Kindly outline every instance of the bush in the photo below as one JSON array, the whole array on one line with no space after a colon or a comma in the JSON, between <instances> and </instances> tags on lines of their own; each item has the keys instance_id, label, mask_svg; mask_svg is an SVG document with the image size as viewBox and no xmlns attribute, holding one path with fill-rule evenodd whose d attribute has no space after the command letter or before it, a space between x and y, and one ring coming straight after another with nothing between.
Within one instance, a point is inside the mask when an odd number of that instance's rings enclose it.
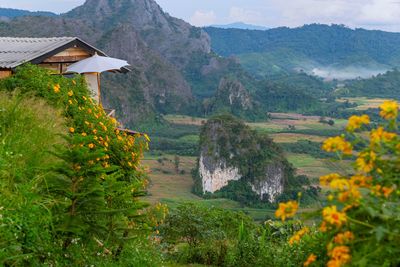
<instances>
[{"instance_id":1,"label":"bush","mask_svg":"<svg viewBox=\"0 0 400 267\"><path fill-rule=\"evenodd\" d=\"M58 76L53 76L47 71L32 65L27 65L18 69L16 74L0 82L0 89L13 93L11 102L6 102L0 114L0 180L2 197L0 204L0 214L2 229L8 229L0 237L0 263L7 265L43 264L80 266L97 262L116 262L134 248L138 252L141 248L134 245L145 242L154 220L149 221L142 209L147 206L137 199L143 195L147 180L139 164L144 151L148 148L148 136L129 136L116 130L117 121L106 116L103 109L91 100L84 80L78 76L73 79L68 79Z\"/></svg>"},{"instance_id":2,"label":"bush","mask_svg":"<svg viewBox=\"0 0 400 267\"><path fill-rule=\"evenodd\" d=\"M335 153L341 158L356 156L353 166L355 174L348 176L335 173L320 177L320 184L330 188L331 192L327 199L327 203L321 212L321 223L318 233L323 250L309 252L307 263L318 265L337 266L353 265L358 266L398 266L400 262L398 256L400 252L399 216L400 212L400 164L400 139L398 135L399 130L397 121L399 108L397 103L393 101L386 101L380 107L380 115L386 122L376 126L368 127L371 123L368 115L350 117L345 134L327 139L322 146L325 151ZM292 202L281 203L276 215L283 218L294 215L297 206Z\"/></svg>"}]
</instances>

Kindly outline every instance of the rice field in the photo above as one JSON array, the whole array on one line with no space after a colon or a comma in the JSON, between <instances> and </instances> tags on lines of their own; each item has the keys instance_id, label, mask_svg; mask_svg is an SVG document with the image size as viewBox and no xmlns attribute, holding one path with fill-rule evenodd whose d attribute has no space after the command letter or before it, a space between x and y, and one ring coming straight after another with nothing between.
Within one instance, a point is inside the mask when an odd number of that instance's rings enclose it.
<instances>
[{"instance_id":1,"label":"rice field","mask_svg":"<svg viewBox=\"0 0 400 267\"><path fill-rule=\"evenodd\" d=\"M388 99L378 98L357 97L345 97L347 98L343 98L336 100L339 102L344 102L348 101L349 103L353 103L357 104L357 107L353 108L355 110L362 111L370 109L378 109L381 104Z\"/></svg>"},{"instance_id":2,"label":"rice field","mask_svg":"<svg viewBox=\"0 0 400 267\"><path fill-rule=\"evenodd\" d=\"M331 159L318 159L306 154L287 154L288 161L297 169L297 174L309 176L312 181L317 180L321 176L329 174L334 172L342 174L349 174L351 171L351 167L348 161L335 161Z\"/></svg>"},{"instance_id":3,"label":"rice field","mask_svg":"<svg viewBox=\"0 0 400 267\"><path fill-rule=\"evenodd\" d=\"M306 140L314 142L322 142L327 138L320 136L303 134L295 133L273 133L269 135L276 143L293 143L297 142L301 140Z\"/></svg>"},{"instance_id":4,"label":"rice field","mask_svg":"<svg viewBox=\"0 0 400 267\"><path fill-rule=\"evenodd\" d=\"M339 130L344 128L347 122L343 119L326 118L327 121L331 119L336 123L332 126L325 123L320 123L320 116L307 116L295 113L270 113L272 119L265 122L254 122L246 123L252 128L263 132L272 133L276 133L284 131L307 130L324 130L328 129ZM175 124L191 125L202 126L206 121L206 119L193 117L182 115L166 115L164 118L168 121Z\"/></svg>"}]
</instances>

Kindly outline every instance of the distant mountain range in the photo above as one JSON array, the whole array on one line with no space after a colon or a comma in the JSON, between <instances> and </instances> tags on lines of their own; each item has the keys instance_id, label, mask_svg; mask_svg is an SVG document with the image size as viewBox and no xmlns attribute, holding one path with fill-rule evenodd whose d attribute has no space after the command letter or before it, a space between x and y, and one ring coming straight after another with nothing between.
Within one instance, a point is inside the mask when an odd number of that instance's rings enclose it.
<instances>
[{"instance_id":1,"label":"distant mountain range","mask_svg":"<svg viewBox=\"0 0 400 267\"><path fill-rule=\"evenodd\" d=\"M353 30L342 25L330 25L312 24L297 28L290 28L284 27L261 31L234 29L224 29L212 27L204 28L212 40L212 49L221 56L236 56L247 70L255 74L263 76L283 72L303 70L313 73L335 73L343 67L360 67L364 69L363 73L369 72L374 73L384 71L393 67L400 66L400 33L393 33L360 29Z\"/></svg>"},{"instance_id":2,"label":"distant mountain range","mask_svg":"<svg viewBox=\"0 0 400 267\"><path fill-rule=\"evenodd\" d=\"M9 19L18 17L27 16L43 16L54 17L58 15L56 14L51 12L43 11L36 11L34 12L25 10L6 8L0 8L0 18L9 18Z\"/></svg>"},{"instance_id":3,"label":"distant mountain range","mask_svg":"<svg viewBox=\"0 0 400 267\"><path fill-rule=\"evenodd\" d=\"M235 29L252 30L268 30L269 28L262 26L255 25L243 23L244 22L236 22L234 23L222 25L211 25L210 27L220 28L225 29Z\"/></svg>"},{"instance_id":4,"label":"distant mountain range","mask_svg":"<svg viewBox=\"0 0 400 267\"><path fill-rule=\"evenodd\" d=\"M231 113L243 118L254 120L265 118L267 112L280 111L313 112L318 111L326 115L320 99L329 96L331 87L320 79L307 74L336 75L336 69L351 66L356 68L346 68L357 73L357 67L362 66L366 73L378 73L400 65L400 34L358 29L354 30L338 25L319 25L315 24L293 29L285 27L267 30L224 29L213 27L202 28L194 27L182 20L169 15L153 0L87 0L84 4L64 14L58 15L46 12L8 11L6 19L0 25L0 36L39 37L64 36L77 36L103 50L111 56L126 59L132 66L133 71L126 75L103 74L103 101L106 106L117 109L118 116L126 126L135 128L139 123L151 125L160 120L160 115L170 113L197 116L206 116L218 113ZM369 72L374 68L379 72Z\"/></svg>"}]
</instances>

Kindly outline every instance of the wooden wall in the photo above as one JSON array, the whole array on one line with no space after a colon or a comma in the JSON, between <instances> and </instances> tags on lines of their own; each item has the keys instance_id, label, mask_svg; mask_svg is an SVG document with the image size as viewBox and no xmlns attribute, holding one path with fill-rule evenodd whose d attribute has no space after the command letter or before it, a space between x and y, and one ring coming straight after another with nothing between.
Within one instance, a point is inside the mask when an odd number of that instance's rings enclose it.
<instances>
[{"instance_id":1,"label":"wooden wall","mask_svg":"<svg viewBox=\"0 0 400 267\"><path fill-rule=\"evenodd\" d=\"M90 54L90 53L83 49L78 47L73 47L65 50L51 57L50 57L43 61L44 62L38 65L40 66L54 71L57 73L65 73L67 69L68 66L76 62L87 58L93 55Z\"/></svg>"},{"instance_id":2,"label":"wooden wall","mask_svg":"<svg viewBox=\"0 0 400 267\"><path fill-rule=\"evenodd\" d=\"M12 75L12 71L10 70L0 70L0 79L6 78Z\"/></svg>"}]
</instances>

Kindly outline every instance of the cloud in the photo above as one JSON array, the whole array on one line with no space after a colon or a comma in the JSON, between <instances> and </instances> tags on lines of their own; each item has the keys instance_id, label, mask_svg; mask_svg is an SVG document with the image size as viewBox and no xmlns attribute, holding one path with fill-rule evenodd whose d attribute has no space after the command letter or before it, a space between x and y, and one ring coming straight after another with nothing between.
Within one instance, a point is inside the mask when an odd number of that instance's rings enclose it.
<instances>
[{"instance_id":1,"label":"cloud","mask_svg":"<svg viewBox=\"0 0 400 267\"><path fill-rule=\"evenodd\" d=\"M256 23L254 24L261 23L263 20L263 16L262 16L261 12L252 9L239 7L234 6L230 8L229 17L229 19L233 22L237 22Z\"/></svg>"},{"instance_id":2,"label":"cloud","mask_svg":"<svg viewBox=\"0 0 400 267\"><path fill-rule=\"evenodd\" d=\"M193 25L198 26L205 26L215 24L217 20L217 17L214 11L205 11L197 10L192 16L190 19L190 23Z\"/></svg>"},{"instance_id":3,"label":"cloud","mask_svg":"<svg viewBox=\"0 0 400 267\"><path fill-rule=\"evenodd\" d=\"M372 24L400 24L400 3L392 0L375 0L363 6L360 13L358 20L361 22Z\"/></svg>"}]
</instances>

